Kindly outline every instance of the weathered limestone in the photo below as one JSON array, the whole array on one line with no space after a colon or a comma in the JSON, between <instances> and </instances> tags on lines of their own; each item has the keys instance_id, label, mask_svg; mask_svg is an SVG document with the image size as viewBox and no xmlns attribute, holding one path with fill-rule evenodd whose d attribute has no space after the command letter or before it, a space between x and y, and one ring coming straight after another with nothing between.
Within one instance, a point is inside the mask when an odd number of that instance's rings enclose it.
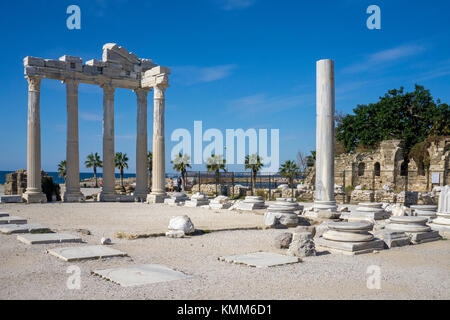
<instances>
[{"instance_id":1,"label":"weathered limestone","mask_svg":"<svg viewBox=\"0 0 450 320\"><path fill-rule=\"evenodd\" d=\"M326 59L317 61L316 72L317 72L316 95L316 110L317 114L316 135L316 190L314 206L314 211L328 215L328 218L338 217L336 202L334 196L334 133L335 95L334 72L334 61Z\"/></svg>"},{"instance_id":2,"label":"weathered limestone","mask_svg":"<svg viewBox=\"0 0 450 320\"><path fill-rule=\"evenodd\" d=\"M22 196L18 195L0 195L0 203L20 203L24 200L22 200Z\"/></svg>"},{"instance_id":3,"label":"weathered limestone","mask_svg":"<svg viewBox=\"0 0 450 320\"><path fill-rule=\"evenodd\" d=\"M103 92L103 184L101 193L97 196L99 201L116 201L115 186L115 164L114 141L114 96L115 88L110 84L102 84Z\"/></svg>"},{"instance_id":4,"label":"weathered limestone","mask_svg":"<svg viewBox=\"0 0 450 320\"><path fill-rule=\"evenodd\" d=\"M186 215L182 216L174 217L169 221L168 231L169 230L166 234L167 237L182 237L185 235L193 234L195 232L195 228L190 218Z\"/></svg>"},{"instance_id":5,"label":"weathered limestone","mask_svg":"<svg viewBox=\"0 0 450 320\"><path fill-rule=\"evenodd\" d=\"M170 198L166 198L164 201L165 204L168 204L173 206L180 205L183 203L184 203L189 200L188 196L183 192L175 192Z\"/></svg>"},{"instance_id":6,"label":"weathered limestone","mask_svg":"<svg viewBox=\"0 0 450 320\"><path fill-rule=\"evenodd\" d=\"M306 232L300 233L294 233L288 251L288 255L299 257L301 258L311 256L316 256L315 246L312 233Z\"/></svg>"},{"instance_id":7,"label":"weathered limestone","mask_svg":"<svg viewBox=\"0 0 450 320\"><path fill-rule=\"evenodd\" d=\"M433 241L439 240L440 238L438 231L432 231L430 227L425 224L429 221L427 217L410 216L403 216L401 217L391 217L388 224L386 225L385 230L389 231L404 232L410 237L411 243L416 244Z\"/></svg>"},{"instance_id":8,"label":"weathered limestone","mask_svg":"<svg viewBox=\"0 0 450 320\"><path fill-rule=\"evenodd\" d=\"M249 211L259 209L264 209L265 207L265 203L264 199L260 196L246 196L244 200L240 202L236 205L236 209L240 210Z\"/></svg>"},{"instance_id":9,"label":"weathered limestone","mask_svg":"<svg viewBox=\"0 0 450 320\"><path fill-rule=\"evenodd\" d=\"M112 269L98 270L94 270L93 274L97 275L114 283L118 284L123 287L128 287L137 286L170 281L187 279L192 277L180 272L174 270L162 265L152 264L147 265L142 265Z\"/></svg>"},{"instance_id":10,"label":"weathered limestone","mask_svg":"<svg viewBox=\"0 0 450 320\"><path fill-rule=\"evenodd\" d=\"M35 233L50 232L49 228L40 224L2 224L4 225L0 225L0 233L5 234L9 234L28 233Z\"/></svg>"},{"instance_id":11,"label":"weathered limestone","mask_svg":"<svg viewBox=\"0 0 450 320\"><path fill-rule=\"evenodd\" d=\"M145 201L148 193L148 188L147 151L148 138L147 135L147 101L148 89L136 89L135 91L137 98L137 126L136 149L136 188L134 194L136 201Z\"/></svg>"},{"instance_id":12,"label":"weathered limestone","mask_svg":"<svg viewBox=\"0 0 450 320\"><path fill-rule=\"evenodd\" d=\"M146 72L146 77L148 74L149 84L154 88L154 112L153 135L153 160L152 183L152 192L147 198L148 203L163 203L165 198L167 198L165 187L165 117L165 91L168 86L167 76L171 71L167 68L156 67Z\"/></svg>"},{"instance_id":13,"label":"weathered limestone","mask_svg":"<svg viewBox=\"0 0 450 320\"><path fill-rule=\"evenodd\" d=\"M290 244L291 244L293 236L293 234L289 232L284 232L284 233L277 235L274 240L274 244L275 248L280 249L288 249Z\"/></svg>"},{"instance_id":14,"label":"weathered limestone","mask_svg":"<svg viewBox=\"0 0 450 320\"><path fill-rule=\"evenodd\" d=\"M264 225L271 227L279 227L281 226L290 227L298 225L299 219L297 215L294 211L301 209L297 202L283 201L278 201L268 207L267 211L264 216Z\"/></svg>"},{"instance_id":15,"label":"weathered limestone","mask_svg":"<svg viewBox=\"0 0 450 320\"><path fill-rule=\"evenodd\" d=\"M188 207L196 207L205 206L209 205L209 201L207 197L207 196L202 193L196 192L191 198L191 200L185 202L185 206Z\"/></svg>"},{"instance_id":16,"label":"weathered limestone","mask_svg":"<svg viewBox=\"0 0 450 320\"><path fill-rule=\"evenodd\" d=\"M433 220L430 226L433 230L438 231L442 236L449 237L450 235L450 186L446 185L443 189L440 194L438 210L437 214L437 218Z\"/></svg>"},{"instance_id":17,"label":"weathered limestone","mask_svg":"<svg viewBox=\"0 0 450 320\"><path fill-rule=\"evenodd\" d=\"M27 180L27 188L25 194L23 194L23 198L29 203L44 203L48 201L41 189L41 141L40 118L40 90L41 78L34 76L26 76L29 85L28 90L28 116L27 139L27 171L28 175Z\"/></svg>"},{"instance_id":18,"label":"weathered limestone","mask_svg":"<svg viewBox=\"0 0 450 320\"><path fill-rule=\"evenodd\" d=\"M350 214L344 215L348 220L350 222L364 221L368 221L373 223L377 220L381 220L389 218L389 214L382 207L383 203L367 202L363 202L358 204L357 210L351 212ZM341 220L343 216L341 213Z\"/></svg>"},{"instance_id":19,"label":"weathered limestone","mask_svg":"<svg viewBox=\"0 0 450 320\"><path fill-rule=\"evenodd\" d=\"M39 244L43 244L62 243L82 242L82 238L68 234L58 233L40 233L38 234L29 234L21 235L17 236L17 239L22 242L29 245Z\"/></svg>"},{"instance_id":20,"label":"weathered limestone","mask_svg":"<svg viewBox=\"0 0 450 320\"><path fill-rule=\"evenodd\" d=\"M376 237L384 241L386 247L389 248L396 247L405 246L410 244L410 237L404 232L391 231L385 230L379 231L381 232L376 233Z\"/></svg>"},{"instance_id":21,"label":"weathered limestone","mask_svg":"<svg viewBox=\"0 0 450 320\"><path fill-rule=\"evenodd\" d=\"M410 206L413 215L416 216L427 217L431 223L432 219L436 218L437 216L436 212L438 208L438 206L432 205L413 205L411 206Z\"/></svg>"},{"instance_id":22,"label":"weathered limestone","mask_svg":"<svg viewBox=\"0 0 450 320\"><path fill-rule=\"evenodd\" d=\"M209 204L211 210L212 209L228 209L230 208L232 204L227 196L217 196L217 197L211 200Z\"/></svg>"},{"instance_id":23,"label":"weathered limestone","mask_svg":"<svg viewBox=\"0 0 450 320\"><path fill-rule=\"evenodd\" d=\"M333 253L341 253L351 255L370 253L376 250L380 250L384 248L384 243L381 239L376 239L373 235L368 232L372 230L372 225L367 222L332 222L328 224L329 230L322 234L322 238L318 238L316 241L316 248L319 248L327 250Z\"/></svg>"},{"instance_id":24,"label":"weathered limestone","mask_svg":"<svg viewBox=\"0 0 450 320\"><path fill-rule=\"evenodd\" d=\"M242 264L253 267L260 268L272 267L277 266L296 263L301 262L300 258L287 256L279 254L264 252L255 252L257 253L252 253L241 255L228 256L224 257L219 257L220 261L237 264Z\"/></svg>"},{"instance_id":25,"label":"weathered limestone","mask_svg":"<svg viewBox=\"0 0 450 320\"><path fill-rule=\"evenodd\" d=\"M66 88L67 108L67 133L66 156L66 183L65 181L66 189L63 198L63 202L80 202L84 201L84 196L81 192L80 185L79 162L79 141L78 118L78 89L79 83L72 79L65 79Z\"/></svg>"},{"instance_id":26,"label":"weathered limestone","mask_svg":"<svg viewBox=\"0 0 450 320\"><path fill-rule=\"evenodd\" d=\"M122 257L127 255L127 254L118 250L106 246L100 245L96 246L71 247L63 248L56 248L48 250L46 252L64 261L68 262L73 261L77 261L93 259L98 259L116 257Z\"/></svg>"}]
</instances>

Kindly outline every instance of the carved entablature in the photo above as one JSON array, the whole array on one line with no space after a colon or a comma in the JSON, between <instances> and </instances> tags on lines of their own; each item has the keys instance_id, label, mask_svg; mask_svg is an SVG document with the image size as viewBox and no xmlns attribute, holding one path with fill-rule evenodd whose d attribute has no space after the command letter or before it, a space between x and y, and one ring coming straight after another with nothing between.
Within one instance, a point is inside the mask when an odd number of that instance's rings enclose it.
<instances>
[{"instance_id":1,"label":"carved entablature","mask_svg":"<svg viewBox=\"0 0 450 320\"><path fill-rule=\"evenodd\" d=\"M84 83L99 85L107 83L115 87L133 89L148 87L150 82L146 80L143 86L144 79L152 78L159 78L152 81L156 84L163 83L168 83L169 68L157 66L151 59L140 59L133 53L129 52L124 48L112 43L108 43L103 46L102 61L94 59L88 61L83 65L82 58L66 55L56 60L38 58L29 56L24 59L25 75L58 80L72 79Z\"/></svg>"}]
</instances>

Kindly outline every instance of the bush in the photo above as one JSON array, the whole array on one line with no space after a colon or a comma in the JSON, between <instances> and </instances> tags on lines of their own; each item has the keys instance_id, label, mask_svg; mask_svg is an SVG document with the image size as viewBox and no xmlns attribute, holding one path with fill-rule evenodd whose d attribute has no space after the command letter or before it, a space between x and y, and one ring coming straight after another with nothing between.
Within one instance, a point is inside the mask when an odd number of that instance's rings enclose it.
<instances>
[{"instance_id":1,"label":"bush","mask_svg":"<svg viewBox=\"0 0 450 320\"><path fill-rule=\"evenodd\" d=\"M56 199L57 201L61 201L60 188L59 184L57 184L53 182L53 178L49 176L43 176L42 179L41 183L42 191L46 196L48 202L52 202L52 196L56 194Z\"/></svg>"}]
</instances>

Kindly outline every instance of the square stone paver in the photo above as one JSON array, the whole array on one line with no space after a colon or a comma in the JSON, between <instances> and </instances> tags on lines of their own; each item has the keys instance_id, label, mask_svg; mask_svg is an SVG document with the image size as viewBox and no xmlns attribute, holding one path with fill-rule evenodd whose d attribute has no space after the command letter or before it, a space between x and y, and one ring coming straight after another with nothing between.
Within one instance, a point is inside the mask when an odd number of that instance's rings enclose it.
<instances>
[{"instance_id":1,"label":"square stone paver","mask_svg":"<svg viewBox=\"0 0 450 320\"><path fill-rule=\"evenodd\" d=\"M19 203L23 202L22 200L22 196L18 195L0 195L0 203Z\"/></svg>"},{"instance_id":2,"label":"square stone paver","mask_svg":"<svg viewBox=\"0 0 450 320\"><path fill-rule=\"evenodd\" d=\"M82 238L68 234L56 233L43 233L41 234L29 234L21 235L17 236L17 239L22 242L29 245L36 244L44 244L59 243L78 242L82 242Z\"/></svg>"},{"instance_id":3,"label":"square stone paver","mask_svg":"<svg viewBox=\"0 0 450 320\"><path fill-rule=\"evenodd\" d=\"M49 228L40 224L3 224L5 225L0 225L0 233L7 234L28 233L37 233L50 232Z\"/></svg>"},{"instance_id":4,"label":"square stone paver","mask_svg":"<svg viewBox=\"0 0 450 320\"><path fill-rule=\"evenodd\" d=\"M219 257L219 260L230 263L240 264L244 264L253 267L261 268L266 267L280 266L281 265L297 263L299 262L299 258L274 253L264 252L258 252L241 255L236 255L223 257Z\"/></svg>"},{"instance_id":5,"label":"square stone paver","mask_svg":"<svg viewBox=\"0 0 450 320\"><path fill-rule=\"evenodd\" d=\"M122 286L125 287L137 286L170 281L186 279L193 277L183 273L162 265L154 264L147 264L138 266L118 268L114 269L94 270L92 273Z\"/></svg>"},{"instance_id":6,"label":"square stone paver","mask_svg":"<svg viewBox=\"0 0 450 320\"><path fill-rule=\"evenodd\" d=\"M0 217L0 225L7 224L26 224L27 222L27 220L23 218L19 217L11 216L3 216L5 217Z\"/></svg>"},{"instance_id":7,"label":"square stone paver","mask_svg":"<svg viewBox=\"0 0 450 320\"><path fill-rule=\"evenodd\" d=\"M115 257L122 257L127 255L127 254L118 250L106 246L100 245L95 246L71 247L62 248L58 248L47 250L48 253L57 257L60 259L68 262L72 261L93 259L97 259Z\"/></svg>"},{"instance_id":8,"label":"square stone paver","mask_svg":"<svg viewBox=\"0 0 450 320\"><path fill-rule=\"evenodd\" d=\"M7 217L10 215L8 213L4 212L0 212L0 217Z\"/></svg>"}]
</instances>

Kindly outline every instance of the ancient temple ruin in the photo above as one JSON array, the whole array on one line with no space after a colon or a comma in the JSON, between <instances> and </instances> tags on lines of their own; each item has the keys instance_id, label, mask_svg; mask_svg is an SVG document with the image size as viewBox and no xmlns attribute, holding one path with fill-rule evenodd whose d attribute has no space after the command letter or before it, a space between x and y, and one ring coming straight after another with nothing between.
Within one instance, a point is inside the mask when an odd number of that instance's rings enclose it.
<instances>
[{"instance_id":1,"label":"ancient temple ruin","mask_svg":"<svg viewBox=\"0 0 450 320\"><path fill-rule=\"evenodd\" d=\"M98 85L103 89L103 186L98 200L105 201L114 201L118 199L115 192L114 137L114 93L116 88L123 88L133 90L137 97L136 178L135 200L146 200L153 202L162 202L166 196L165 189L164 118L165 106L165 89L169 87L168 80L170 69L156 64L151 60L141 58L114 43L104 44L102 60L90 60L83 64L82 58L66 55L57 60L38 58L29 56L24 59L25 75L29 85L28 94L27 165L28 178L26 191L23 196L27 202L46 202L46 198L41 189L40 86L42 79L49 79L60 80L66 85L67 99L67 143L66 154L67 166L66 189L63 200L67 202L74 202L83 201L84 197L80 190L79 173L78 107L78 89L79 83L84 83ZM152 193L147 196L147 95L154 88L153 162Z\"/></svg>"}]
</instances>

